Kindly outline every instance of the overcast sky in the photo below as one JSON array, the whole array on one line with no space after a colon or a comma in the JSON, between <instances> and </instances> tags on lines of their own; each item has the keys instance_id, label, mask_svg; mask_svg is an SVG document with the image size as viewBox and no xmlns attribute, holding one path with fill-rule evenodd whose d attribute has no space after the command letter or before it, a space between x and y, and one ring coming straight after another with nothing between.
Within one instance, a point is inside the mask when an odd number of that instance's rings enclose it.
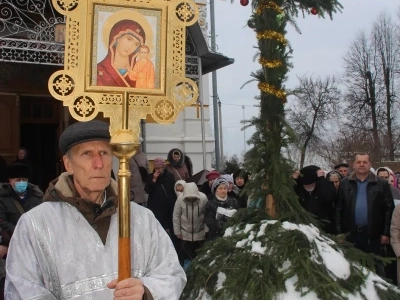
<instances>
[{"instance_id":1,"label":"overcast sky","mask_svg":"<svg viewBox=\"0 0 400 300\"><path fill-rule=\"evenodd\" d=\"M222 104L222 116L224 148L224 152L230 156L236 154L240 156L244 149L244 137L249 138L255 131L247 128L245 134L240 130L243 111L247 120L258 113L258 108L253 106L259 102L253 98L259 94L256 83L252 83L240 89L245 82L251 79L250 73L258 69L260 64L253 62L253 57L256 52L256 40L254 31L247 27L247 21L251 13L250 3L247 7L241 6L239 1L215 1L216 36L217 50L227 56L235 59L235 63L218 71L218 94ZM288 89L297 86L297 76L305 74L322 76L341 73L343 69L343 57L358 32L364 29L369 31L372 24L381 12L388 12L398 22L397 12L400 6L400 0L342 0L341 2L344 7L342 12L333 16L333 20L320 18L311 14L298 18L297 22L303 34L298 34L289 24L287 37L293 49L293 60L294 68L290 71L286 85ZM211 75L210 77L210 104L212 104ZM210 127L214 128L212 117ZM213 112L211 106L211 116Z\"/></svg>"}]
</instances>

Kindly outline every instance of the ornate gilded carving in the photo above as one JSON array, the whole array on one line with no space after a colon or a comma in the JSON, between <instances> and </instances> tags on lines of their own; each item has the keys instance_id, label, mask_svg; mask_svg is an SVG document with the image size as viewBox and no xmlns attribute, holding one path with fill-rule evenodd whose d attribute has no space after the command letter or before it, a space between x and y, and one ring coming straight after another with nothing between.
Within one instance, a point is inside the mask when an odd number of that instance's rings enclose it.
<instances>
[{"instance_id":1,"label":"ornate gilded carving","mask_svg":"<svg viewBox=\"0 0 400 300\"><path fill-rule=\"evenodd\" d=\"M129 127L135 135L139 135L139 122L149 114L158 122L165 124L174 122L180 112L187 106L196 103L198 96L197 82L185 77L186 27L198 21L198 7L192 0L153 0L149 1L129 0L110 0L106 1L92 0L81 1L75 0L53 0L53 5L57 11L66 16L66 29L64 69L56 72L50 77L48 85L51 95L68 106L72 116L78 120L85 121L95 118L99 112L110 119L110 130L112 134L121 128L122 103L126 96L129 107Z\"/></svg>"}]
</instances>

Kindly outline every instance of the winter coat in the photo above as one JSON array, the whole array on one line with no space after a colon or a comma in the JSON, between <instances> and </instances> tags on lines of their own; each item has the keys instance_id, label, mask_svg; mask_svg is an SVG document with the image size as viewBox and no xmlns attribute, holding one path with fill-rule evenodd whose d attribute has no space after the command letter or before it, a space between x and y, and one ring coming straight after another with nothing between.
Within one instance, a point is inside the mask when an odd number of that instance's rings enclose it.
<instances>
[{"instance_id":1,"label":"winter coat","mask_svg":"<svg viewBox=\"0 0 400 300\"><path fill-rule=\"evenodd\" d=\"M390 234L391 236L391 244L394 252L397 258L397 275L398 285L400 285L400 205L397 205L394 210L391 222Z\"/></svg>"},{"instance_id":2,"label":"winter coat","mask_svg":"<svg viewBox=\"0 0 400 300\"><path fill-rule=\"evenodd\" d=\"M240 208L245 208L247 207L248 199L248 193L246 192L245 191L242 195L242 191L244 187L244 185L241 187L239 187L235 185L233 189L237 191L237 196L236 198L238 202Z\"/></svg>"},{"instance_id":3,"label":"winter coat","mask_svg":"<svg viewBox=\"0 0 400 300\"><path fill-rule=\"evenodd\" d=\"M29 183L28 185L26 197L22 200L16 193L12 187L10 183L5 183L0 186L0 226L3 232L6 232L10 238L15 229L16 225L22 214L15 203L15 200L19 202L24 210L26 212L35 207L39 205L43 202L43 193L38 186ZM3 245L8 245L9 241L8 239L3 239L0 244Z\"/></svg>"},{"instance_id":4,"label":"winter coat","mask_svg":"<svg viewBox=\"0 0 400 300\"><path fill-rule=\"evenodd\" d=\"M205 208L207 201L207 197L203 193L199 192L195 183L187 183L184 190L183 194L179 196L175 204L173 215L173 226L175 235L182 235L182 240L187 241L202 241L205 237L204 222L205 212ZM191 200L190 198L195 198L195 200Z\"/></svg>"},{"instance_id":5,"label":"winter coat","mask_svg":"<svg viewBox=\"0 0 400 300\"><path fill-rule=\"evenodd\" d=\"M170 150L168 154L167 159L169 163L166 167L167 170L174 176L175 180L175 181L182 180L183 180L187 181L193 174L192 167L192 163L189 157L185 156L185 154L180 150L175 148ZM174 152L177 151L180 153L180 159L176 162L174 161L173 156L173 152Z\"/></svg>"},{"instance_id":6,"label":"winter coat","mask_svg":"<svg viewBox=\"0 0 400 300\"><path fill-rule=\"evenodd\" d=\"M154 214L157 219L165 229L172 229L172 216L176 198L174 187L175 181L174 176L165 169L164 168L164 172L158 176L156 182L153 182L153 173L149 174L147 180L145 187L145 191L149 194L147 205L147 208L151 210Z\"/></svg>"},{"instance_id":7,"label":"winter coat","mask_svg":"<svg viewBox=\"0 0 400 300\"><path fill-rule=\"evenodd\" d=\"M213 199L214 195L211 190L211 188L208 181L207 181L203 183L201 187L200 192L201 192L206 195L208 200L209 200Z\"/></svg>"},{"instance_id":8,"label":"winter coat","mask_svg":"<svg viewBox=\"0 0 400 300\"><path fill-rule=\"evenodd\" d=\"M311 192L306 191L299 181L295 187L295 191L298 196L298 199L303 208L308 212L316 216L318 220L323 222L320 223L323 230L328 233L334 233L333 224L333 219L334 205L336 201L337 197L337 193L335 189L333 184L327 179L322 176L317 178L315 189Z\"/></svg>"},{"instance_id":9,"label":"winter coat","mask_svg":"<svg viewBox=\"0 0 400 300\"><path fill-rule=\"evenodd\" d=\"M394 208L394 203L388 182L385 180L378 177L370 171L367 187L368 219L368 234L370 239L379 239L381 235L390 236L390 228L391 220ZM335 221L336 233L342 233L355 232L356 230L355 217L355 211L357 191L357 185L355 171L351 175L341 181L339 188L339 197L335 209Z\"/></svg>"},{"instance_id":10,"label":"winter coat","mask_svg":"<svg viewBox=\"0 0 400 300\"><path fill-rule=\"evenodd\" d=\"M217 220L217 210L219 206L226 209L238 209L239 207L237 200L229 197L224 201L218 200L215 195L214 198L208 201L205 208L205 223L209 229L209 233L208 238L211 240L219 236L222 236L222 230L224 226L228 219L225 215Z\"/></svg>"},{"instance_id":11,"label":"winter coat","mask_svg":"<svg viewBox=\"0 0 400 300\"><path fill-rule=\"evenodd\" d=\"M397 205L394 210L391 221L390 233L391 239L391 244L395 253L397 258L400 258L400 205Z\"/></svg>"},{"instance_id":12,"label":"winter coat","mask_svg":"<svg viewBox=\"0 0 400 300\"><path fill-rule=\"evenodd\" d=\"M140 204L146 202L144 188L147 178L147 176L150 172L149 163L146 154L139 150L129 161L129 168L131 173L130 184L130 196L133 201ZM144 174L144 181L142 177Z\"/></svg>"}]
</instances>

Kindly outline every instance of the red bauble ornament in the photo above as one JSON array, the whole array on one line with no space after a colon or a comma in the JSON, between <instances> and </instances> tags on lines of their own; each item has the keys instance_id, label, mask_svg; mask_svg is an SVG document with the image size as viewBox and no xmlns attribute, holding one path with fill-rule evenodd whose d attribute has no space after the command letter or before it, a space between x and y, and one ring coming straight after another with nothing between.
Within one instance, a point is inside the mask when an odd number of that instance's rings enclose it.
<instances>
[{"instance_id":1,"label":"red bauble ornament","mask_svg":"<svg viewBox=\"0 0 400 300\"><path fill-rule=\"evenodd\" d=\"M249 4L249 0L240 0L240 4L243 6L247 6Z\"/></svg>"},{"instance_id":2,"label":"red bauble ornament","mask_svg":"<svg viewBox=\"0 0 400 300\"><path fill-rule=\"evenodd\" d=\"M313 7L311 10L311 14L316 15L318 14L318 12L317 8Z\"/></svg>"}]
</instances>

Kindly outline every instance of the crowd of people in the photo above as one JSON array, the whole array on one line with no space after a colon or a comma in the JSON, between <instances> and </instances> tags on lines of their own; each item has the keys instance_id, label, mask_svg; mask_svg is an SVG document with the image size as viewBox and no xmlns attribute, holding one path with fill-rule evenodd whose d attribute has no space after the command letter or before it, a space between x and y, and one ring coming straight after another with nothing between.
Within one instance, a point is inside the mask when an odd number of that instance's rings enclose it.
<instances>
[{"instance_id":1,"label":"crowd of people","mask_svg":"<svg viewBox=\"0 0 400 300\"><path fill-rule=\"evenodd\" d=\"M29 164L18 159L7 167L7 180L0 184L0 254L2 258L0 266L0 288L5 290L5 299L57 299L87 295L100 299L124 297L128 299L178 299L186 281L185 271L205 242L221 237L226 223L240 209L247 209L257 206L244 188L252 177L242 169L237 169L231 174L222 174L215 170L207 172L205 183L192 182L193 168L190 158L180 149L171 149L165 158L157 156L152 162L153 168L141 148L129 162L131 177L131 242L132 278L116 282L118 252L117 185L115 179L116 166L109 143L110 139L108 125L100 120L72 124L60 136L59 145L66 171L49 184L48 189L44 193L29 180L32 175ZM304 210L315 216L324 232L335 235L340 243L351 243L364 252L378 254L393 252L393 257L400 257L400 206L395 206L395 201L400 200L399 175L386 167L372 169L369 154L359 153L355 157L351 171L347 163L338 164L328 172L313 164L293 172L293 187ZM400 262L397 268L381 267L381 275L395 282L400 282Z\"/></svg>"}]
</instances>

